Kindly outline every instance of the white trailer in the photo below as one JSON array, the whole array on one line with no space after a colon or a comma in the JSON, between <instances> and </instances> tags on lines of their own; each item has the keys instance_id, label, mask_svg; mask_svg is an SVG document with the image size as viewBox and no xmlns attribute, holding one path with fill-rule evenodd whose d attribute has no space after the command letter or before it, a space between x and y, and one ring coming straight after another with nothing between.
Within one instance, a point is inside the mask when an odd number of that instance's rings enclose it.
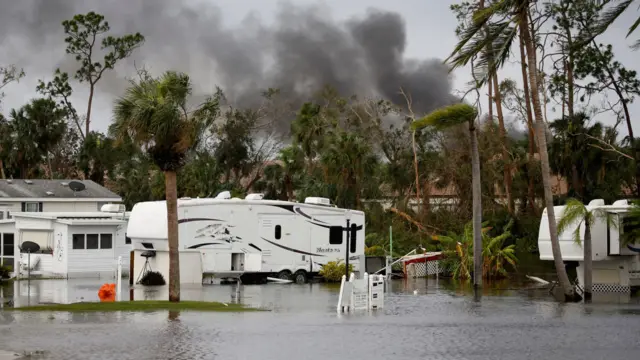
<instances>
[{"instance_id":1,"label":"white trailer","mask_svg":"<svg viewBox=\"0 0 640 360\"><path fill-rule=\"evenodd\" d=\"M263 200L261 194L250 194L245 199L231 198L229 192L223 192L216 197L199 199L183 198L178 200L178 222L181 282L186 283L202 282L202 277L213 276L220 278L242 277L242 282L263 281L269 276L303 282L319 272L321 266L331 261L345 260L347 232L346 222L349 218L349 256L354 272L364 271L365 214L361 211L336 208L325 198L307 198L304 203L268 200ZM166 201L140 202L132 208L127 230L127 237L131 239L133 250L133 263L132 280L138 279L146 265L155 271L159 271L168 279L168 251L166 209Z\"/></svg>"},{"instance_id":2,"label":"white trailer","mask_svg":"<svg viewBox=\"0 0 640 360\"><path fill-rule=\"evenodd\" d=\"M631 230L625 215L630 211L631 205L625 200L619 200L608 206L602 199L597 199L590 202L586 207L591 211L598 209L603 210L608 215L595 218L591 226L593 273L593 292L629 292L632 287L640 286L640 239L626 243L623 239L623 234ZM575 264L577 267L578 283L584 285L583 269L584 255L582 243L576 244L574 240L574 234L579 225L580 240L584 240L585 224L576 222L558 236L562 257L567 265ZM538 244L541 260L553 260L547 212L545 208L542 214L539 231ZM566 206L555 206L554 210L557 223L562 217Z\"/></svg>"}]
</instances>

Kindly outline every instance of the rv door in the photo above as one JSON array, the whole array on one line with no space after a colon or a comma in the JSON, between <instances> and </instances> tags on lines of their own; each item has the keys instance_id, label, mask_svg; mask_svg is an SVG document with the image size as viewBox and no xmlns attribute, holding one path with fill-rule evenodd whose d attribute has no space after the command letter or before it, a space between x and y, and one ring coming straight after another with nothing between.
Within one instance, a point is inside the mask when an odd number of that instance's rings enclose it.
<instances>
[{"instance_id":1,"label":"rv door","mask_svg":"<svg viewBox=\"0 0 640 360\"><path fill-rule=\"evenodd\" d=\"M259 217L259 228L258 232L260 244L256 244L261 250L263 257L263 271L279 271L282 269L292 270L296 263L297 252L299 244L296 244L296 236L300 235L296 227L297 225L295 215L271 214L261 214Z\"/></svg>"}]
</instances>

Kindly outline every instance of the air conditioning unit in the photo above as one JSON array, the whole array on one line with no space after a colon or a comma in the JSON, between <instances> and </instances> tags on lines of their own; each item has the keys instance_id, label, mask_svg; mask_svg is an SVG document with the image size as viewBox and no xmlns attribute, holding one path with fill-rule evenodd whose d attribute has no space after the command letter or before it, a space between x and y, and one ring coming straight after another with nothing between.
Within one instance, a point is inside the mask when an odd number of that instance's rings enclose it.
<instances>
[{"instance_id":1,"label":"air conditioning unit","mask_svg":"<svg viewBox=\"0 0 640 360\"><path fill-rule=\"evenodd\" d=\"M331 204L330 199L326 198L318 197L308 197L304 200L305 204L311 204L325 206L331 206Z\"/></svg>"},{"instance_id":2,"label":"air conditioning unit","mask_svg":"<svg viewBox=\"0 0 640 360\"><path fill-rule=\"evenodd\" d=\"M228 191L222 191L214 198L217 199L231 199L231 193Z\"/></svg>"},{"instance_id":3,"label":"air conditioning unit","mask_svg":"<svg viewBox=\"0 0 640 360\"><path fill-rule=\"evenodd\" d=\"M100 211L103 212L112 213L116 213L125 212L126 208L127 207L123 204L106 204L101 207Z\"/></svg>"},{"instance_id":4,"label":"air conditioning unit","mask_svg":"<svg viewBox=\"0 0 640 360\"><path fill-rule=\"evenodd\" d=\"M264 196L264 194L260 193L250 193L252 194L248 194L245 198L245 200L262 200Z\"/></svg>"}]
</instances>

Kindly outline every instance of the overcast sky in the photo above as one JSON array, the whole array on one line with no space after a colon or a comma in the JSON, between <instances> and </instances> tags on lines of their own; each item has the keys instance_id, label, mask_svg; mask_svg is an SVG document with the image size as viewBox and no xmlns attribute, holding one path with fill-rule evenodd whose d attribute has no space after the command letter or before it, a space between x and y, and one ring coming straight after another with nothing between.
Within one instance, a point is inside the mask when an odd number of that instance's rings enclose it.
<instances>
[{"instance_id":1,"label":"overcast sky","mask_svg":"<svg viewBox=\"0 0 640 360\"><path fill-rule=\"evenodd\" d=\"M139 31L147 38L146 44L136 52L130 61L121 64L98 84L93 110L93 130L105 131L111 120L111 107L114 99L126 85L124 78L134 72L133 61L139 66L145 63L155 74L170 69L186 71L194 78L196 94L211 93L218 83L238 101L251 102L253 92L246 89L267 86L278 87L277 80L292 88L296 72L323 72L328 65L330 74L317 77L322 81L328 79L338 82L347 92L371 88L376 95L389 94L388 82L414 82L410 87L427 99L423 109L430 109L446 100L447 92L464 91L470 78L468 69L459 69L452 75L450 87L444 84L446 76L435 60L445 59L454 47L456 20L449 7L455 0L405 0L399 1L377 0L291 0L287 2L259 0L187 0L190 10L170 0L0 0L0 65L14 64L23 68L27 76L18 83L6 87L2 111L6 116L10 109L21 106L36 96L35 89L38 79L49 79L57 66L72 73L75 68L74 60L65 54L61 21L79 12L94 10L105 15L115 33ZM618 60L637 71L637 53L627 47L633 41L623 38L635 14L627 14L599 41L613 43ZM390 75L380 64L386 61L382 49L396 49L402 53L402 63L396 66L399 70ZM82 85L74 84L74 103L81 114L86 112L87 91ZM341 36L358 35L362 44L370 44L366 55L356 51L351 41L342 43ZM501 79L509 77L519 80L521 76L519 65L508 64L500 74ZM282 69L267 74L257 72L255 63L274 65L274 57ZM371 8L398 14L404 26L404 35L392 15L372 17ZM308 38L295 36L297 30L300 34L323 33L324 37L310 44ZM597 119L607 124L614 123L610 115L602 115ZM640 111L640 105L632 104L632 118ZM368 61L371 71L359 73ZM634 130L640 132L640 122L635 121ZM548 116L552 120L558 113L552 113L550 106ZM619 126L620 134L627 134L625 126ZM325 59L325 63L309 64L318 59ZM402 49L402 36L406 36L406 46ZM338 50L328 49L333 43ZM371 41L369 34L378 34ZM354 17L360 22L353 26ZM410 59L421 60L414 63Z\"/></svg>"}]
</instances>

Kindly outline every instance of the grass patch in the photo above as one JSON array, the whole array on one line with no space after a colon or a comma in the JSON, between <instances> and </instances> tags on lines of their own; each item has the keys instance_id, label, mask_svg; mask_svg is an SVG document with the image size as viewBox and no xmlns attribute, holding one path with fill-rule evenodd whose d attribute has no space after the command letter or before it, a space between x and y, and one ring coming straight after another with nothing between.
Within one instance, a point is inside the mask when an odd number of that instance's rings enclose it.
<instances>
[{"instance_id":1,"label":"grass patch","mask_svg":"<svg viewBox=\"0 0 640 360\"><path fill-rule=\"evenodd\" d=\"M240 304L227 304L216 302L184 301L177 303L166 301L131 301L109 302L82 302L67 304L52 304L10 308L4 308L5 311L37 311L60 312L101 312L126 311L130 312L166 310L175 311L225 312L240 312L263 311L266 310L247 307Z\"/></svg>"}]
</instances>

